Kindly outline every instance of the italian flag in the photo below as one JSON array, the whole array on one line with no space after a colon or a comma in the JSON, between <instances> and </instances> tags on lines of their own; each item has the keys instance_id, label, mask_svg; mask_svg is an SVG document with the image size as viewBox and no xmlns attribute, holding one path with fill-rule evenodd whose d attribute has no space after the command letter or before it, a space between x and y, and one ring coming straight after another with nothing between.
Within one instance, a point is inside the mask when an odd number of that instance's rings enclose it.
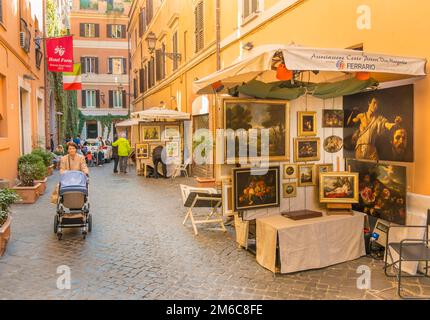
<instances>
[{"instance_id":1,"label":"italian flag","mask_svg":"<svg viewBox=\"0 0 430 320\"><path fill-rule=\"evenodd\" d=\"M69 72L63 73L63 89L66 90L82 90L81 66L81 64L80 63L76 63L75 65L74 63L74 68L73 72Z\"/></svg>"}]
</instances>

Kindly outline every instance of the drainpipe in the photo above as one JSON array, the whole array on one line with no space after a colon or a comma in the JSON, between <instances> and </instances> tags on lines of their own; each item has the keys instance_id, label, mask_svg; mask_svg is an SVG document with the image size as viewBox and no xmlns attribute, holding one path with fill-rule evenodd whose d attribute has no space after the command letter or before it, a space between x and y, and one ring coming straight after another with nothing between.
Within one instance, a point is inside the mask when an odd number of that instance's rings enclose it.
<instances>
[{"instance_id":1,"label":"drainpipe","mask_svg":"<svg viewBox=\"0 0 430 320\"><path fill-rule=\"evenodd\" d=\"M47 34L46 25L46 0L43 0L43 26L42 30L43 34L43 47L44 81L44 96L45 118L45 148L50 147L50 135L52 131L52 128L50 128L50 114L49 110L48 91L49 84L48 83L48 74L47 65L46 52L47 54L46 43ZM59 143L57 140L57 144Z\"/></svg>"},{"instance_id":2,"label":"drainpipe","mask_svg":"<svg viewBox=\"0 0 430 320\"><path fill-rule=\"evenodd\" d=\"M221 69L221 58L220 54L221 48L221 19L220 4L220 0L216 0L216 55L217 71Z\"/></svg>"}]
</instances>

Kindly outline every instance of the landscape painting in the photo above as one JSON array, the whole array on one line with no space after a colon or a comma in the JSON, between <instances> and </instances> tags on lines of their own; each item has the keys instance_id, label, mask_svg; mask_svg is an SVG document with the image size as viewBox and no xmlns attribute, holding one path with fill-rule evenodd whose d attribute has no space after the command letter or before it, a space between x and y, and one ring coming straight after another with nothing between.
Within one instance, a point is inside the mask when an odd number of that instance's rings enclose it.
<instances>
[{"instance_id":1,"label":"landscape painting","mask_svg":"<svg viewBox=\"0 0 430 320\"><path fill-rule=\"evenodd\" d=\"M289 110L288 103L283 101L257 100L252 100L226 99L224 102L224 129L231 129L235 131L242 129L247 133L251 129L269 129L269 137L268 146L264 145L269 151L269 161L282 161L289 160ZM248 138L242 141L236 136L227 136L227 143L233 143L231 139L234 139L235 150L226 150L227 159L239 158L239 149L246 150L249 158L249 146L251 143ZM261 135L258 131L256 144L257 156L261 156L262 144Z\"/></svg>"},{"instance_id":2,"label":"landscape painting","mask_svg":"<svg viewBox=\"0 0 430 320\"><path fill-rule=\"evenodd\" d=\"M413 85L404 86L350 95L343 98L345 117L344 140L344 158L363 160L385 160L390 161L413 162L413 149L414 139L413 135L414 93Z\"/></svg>"},{"instance_id":3,"label":"landscape painting","mask_svg":"<svg viewBox=\"0 0 430 320\"><path fill-rule=\"evenodd\" d=\"M404 225L406 221L406 196L407 192L406 173L406 167L384 164L380 164L362 161L352 160L347 160L347 166L353 171L359 173L359 203L353 206L354 210L363 212L374 217L398 224Z\"/></svg>"}]
</instances>

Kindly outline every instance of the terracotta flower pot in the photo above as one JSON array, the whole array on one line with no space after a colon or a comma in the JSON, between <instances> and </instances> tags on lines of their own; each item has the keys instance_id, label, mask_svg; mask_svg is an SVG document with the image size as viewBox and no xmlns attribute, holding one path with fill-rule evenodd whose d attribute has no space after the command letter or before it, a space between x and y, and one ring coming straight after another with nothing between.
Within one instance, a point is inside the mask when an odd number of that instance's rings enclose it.
<instances>
[{"instance_id":1,"label":"terracotta flower pot","mask_svg":"<svg viewBox=\"0 0 430 320\"><path fill-rule=\"evenodd\" d=\"M39 196L39 193L40 183L35 183L35 185L30 187L22 186L20 184L18 185L13 188L21 198L22 200L17 203L26 204L32 204L36 202Z\"/></svg>"},{"instance_id":2,"label":"terracotta flower pot","mask_svg":"<svg viewBox=\"0 0 430 320\"><path fill-rule=\"evenodd\" d=\"M53 164L48 167L47 168L47 175L49 176L53 175L54 169L54 164Z\"/></svg>"},{"instance_id":3,"label":"terracotta flower pot","mask_svg":"<svg viewBox=\"0 0 430 320\"><path fill-rule=\"evenodd\" d=\"M42 180L34 180L35 184L40 183L39 191L39 195L43 195L45 192L47 187L46 186L47 181L48 179L46 178Z\"/></svg>"},{"instance_id":4,"label":"terracotta flower pot","mask_svg":"<svg viewBox=\"0 0 430 320\"><path fill-rule=\"evenodd\" d=\"M0 226L0 258L4 254L8 241L10 237L11 222L12 220L11 216L9 214L8 218L2 226Z\"/></svg>"}]
</instances>

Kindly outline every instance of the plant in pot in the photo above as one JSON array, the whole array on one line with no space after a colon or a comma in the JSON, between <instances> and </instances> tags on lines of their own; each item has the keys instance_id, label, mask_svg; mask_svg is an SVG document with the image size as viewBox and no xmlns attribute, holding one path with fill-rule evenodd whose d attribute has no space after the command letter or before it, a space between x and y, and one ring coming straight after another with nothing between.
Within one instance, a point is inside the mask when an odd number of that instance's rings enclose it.
<instances>
[{"instance_id":1,"label":"plant in pot","mask_svg":"<svg viewBox=\"0 0 430 320\"><path fill-rule=\"evenodd\" d=\"M53 162L54 156L54 154L48 151L41 148L37 148L33 150L31 154L39 156L42 158L45 165L47 169L47 176L52 175L54 168Z\"/></svg>"},{"instance_id":2,"label":"plant in pot","mask_svg":"<svg viewBox=\"0 0 430 320\"><path fill-rule=\"evenodd\" d=\"M36 202L40 194L41 183L35 180L41 179L46 176L46 168L43 162L39 156L33 155L33 157L27 157L30 155L25 155L20 158L18 162L19 164L18 168L20 184L19 184L13 188L19 195L22 199L21 203L30 204ZM27 161L24 159L32 159L35 161Z\"/></svg>"},{"instance_id":3,"label":"plant in pot","mask_svg":"<svg viewBox=\"0 0 430 320\"><path fill-rule=\"evenodd\" d=\"M12 219L10 213L10 205L14 203L21 199L15 191L8 189L0 189L0 256L3 255L6 248L7 243L10 237L11 223Z\"/></svg>"}]
</instances>

